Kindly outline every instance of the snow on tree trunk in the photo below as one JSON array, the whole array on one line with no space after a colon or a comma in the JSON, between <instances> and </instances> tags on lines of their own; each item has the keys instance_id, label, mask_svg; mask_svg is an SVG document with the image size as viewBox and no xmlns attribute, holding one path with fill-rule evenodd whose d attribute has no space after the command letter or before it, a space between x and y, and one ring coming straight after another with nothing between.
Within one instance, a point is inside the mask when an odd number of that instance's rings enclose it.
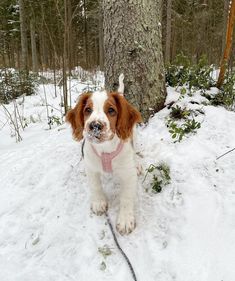
<instances>
[{"instance_id":1,"label":"snow on tree trunk","mask_svg":"<svg viewBox=\"0 0 235 281\"><path fill-rule=\"evenodd\" d=\"M165 87L165 79L163 63L161 28L161 0L137 0L127 1L123 0L117 1L103 0L104 24L104 53L105 65L104 63L106 87L109 90L117 89L118 83L118 77L120 73L124 73L125 77L125 97L140 110L145 121L155 112L159 111L163 106L166 94Z\"/></svg>"}]
</instances>

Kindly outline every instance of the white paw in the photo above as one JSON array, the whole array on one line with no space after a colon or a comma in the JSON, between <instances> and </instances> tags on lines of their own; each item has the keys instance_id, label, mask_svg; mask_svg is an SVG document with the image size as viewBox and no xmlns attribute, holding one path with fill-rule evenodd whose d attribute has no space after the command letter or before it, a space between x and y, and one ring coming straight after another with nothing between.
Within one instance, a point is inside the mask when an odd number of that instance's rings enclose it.
<instances>
[{"instance_id":1,"label":"white paw","mask_svg":"<svg viewBox=\"0 0 235 281\"><path fill-rule=\"evenodd\" d=\"M136 225L135 217L134 217L133 213L128 213L127 215L127 212L120 212L117 221L116 228L118 232L122 235L128 234L132 232L135 229Z\"/></svg>"},{"instance_id":2,"label":"white paw","mask_svg":"<svg viewBox=\"0 0 235 281\"><path fill-rule=\"evenodd\" d=\"M91 203L91 209L93 213L99 216L105 213L108 209L108 204L106 199L104 198L100 199L93 199Z\"/></svg>"}]
</instances>

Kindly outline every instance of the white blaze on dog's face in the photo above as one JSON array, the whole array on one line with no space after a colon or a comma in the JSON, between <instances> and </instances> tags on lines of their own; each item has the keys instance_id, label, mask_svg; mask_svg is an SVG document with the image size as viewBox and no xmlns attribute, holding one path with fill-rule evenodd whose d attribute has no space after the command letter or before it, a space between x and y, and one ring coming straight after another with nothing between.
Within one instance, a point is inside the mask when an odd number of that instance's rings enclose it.
<instances>
[{"instance_id":1,"label":"white blaze on dog's face","mask_svg":"<svg viewBox=\"0 0 235 281\"><path fill-rule=\"evenodd\" d=\"M129 104L123 96L115 92L108 93L105 91L99 91L101 92L87 93L82 95L74 109L71 110L67 113L66 120L71 123L75 139L80 140L84 137L90 142L99 143L110 140L114 137L115 133L121 139L125 140L131 136L134 124L142 121L141 115L134 107Z\"/></svg>"},{"instance_id":2,"label":"white blaze on dog's face","mask_svg":"<svg viewBox=\"0 0 235 281\"><path fill-rule=\"evenodd\" d=\"M84 127L83 136L90 141L98 143L103 142L109 140L113 138L115 133L115 125L112 129L111 126L110 119L115 119L111 121L116 125L117 113L117 109L114 103L108 102L109 98L106 90L101 92L94 92L90 98L90 103L88 100L84 110L85 122ZM115 118L109 118L113 116Z\"/></svg>"}]
</instances>

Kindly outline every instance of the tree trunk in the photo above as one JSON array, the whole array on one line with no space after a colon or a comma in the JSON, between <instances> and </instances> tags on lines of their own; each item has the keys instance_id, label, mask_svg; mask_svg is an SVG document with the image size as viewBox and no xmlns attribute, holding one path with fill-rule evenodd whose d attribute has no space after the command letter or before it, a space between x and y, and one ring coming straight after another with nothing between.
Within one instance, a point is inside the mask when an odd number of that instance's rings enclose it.
<instances>
[{"instance_id":1,"label":"tree trunk","mask_svg":"<svg viewBox=\"0 0 235 281\"><path fill-rule=\"evenodd\" d=\"M67 0L68 11L67 20L67 26L68 24L67 33L67 50L68 56L67 54L68 62L68 68L69 74L71 77L71 72L73 67L72 64L72 52L74 48L73 49L72 38L72 11L71 0Z\"/></svg>"},{"instance_id":2,"label":"tree trunk","mask_svg":"<svg viewBox=\"0 0 235 281\"><path fill-rule=\"evenodd\" d=\"M171 58L171 28L172 10L172 0L167 0L167 11L166 28L166 41L165 58L165 62L168 63L170 62Z\"/></svg>"},{"instance_id":3,"label":"tree trunk","mask_svg":"<svg viewBox=\"0 0 235 281\"><path fill-rule=\"evenodd\" d=\"M21 67L22 69L28 71L28 50L27 33L27 29L26 16L25 11L24 0L19 0L20 21L21 42L21 53L22 51L21 57L22 55L21 60L22 65Z\"/></svg>"},{"instance_id":4,"label":"tree trunk","mask_svg":"<svg viewBox=\"0 0 235 281\"><path fill-rule=\"evenodd\" d=\"M33 19L31 19L30 24L30 28L31 44L32 60L32 68L33 72L38 73L38 68L37 51L36 45L35 32L35 23Z\"/></svg>"},{"instance_id":5,"label":"tree trunk","mask_svg":"<svg viewBox=\"0 0 235 281\"><path fill-rule=\"evenodd\" d=\"M68 21L67 0L64 0L64 33L63 52L63 92L64 106L65 114L67 113L68 109L68 96L67 83L67 79L68 53L67 47L68 47L67 43L68 37Z\"/></svg>"},{"instance_id":6,"label":"tree trunk","mask_svg":"<svg viewBox=\"0 0 235 281\"><path fill-rule=\"evenodd\" d=\"M84 12L84 44L85 56L84 54L85 62L85 68L88 69L90 65L88 55L88 42L87 21L87 13L86 0L83 0Z\"/></svg>"},{"instance_id":7,"label":"tree trunk","mask_svg":"<svg viewBox=\"0 0 235 281\"><path fill-rule=\"evenodd\" d=\"M134 106L140 110L145 121L154 113L163 108L164 102L166 96L162 49L161 36L161 0L139 0L127 1L123 0L117 1L103 0L104 22L104 42L105 64L104 63L106 87L109 90L117 90L119 73L124 73L125 77L124 83L125 85L125 96Z\"/></svg>"},{"instance_id":8,"label":"tree trunk","mask_svg":"<svg viewBox=\"0 0 235 281\"><path fill-rule=\"evenodd\" d=\"M228 17L229 5L230 0L224 0L223 18L223 22L222 37L221 47L222 53L223 53L225 46L225 42L224 38L225 39L223 35L226 34L227 22Z\"/></svg>"},{"instance_id":9,"label":"tree trunk","mask_svg":"<svg viewBox=\"0 0 235 281\"><path fill-rule=\"evenodd\" d=\"M43 70L47 68L48 64L48 58L46 39L45 33L43 28L42 26L41 36L40 34L41 38L41 52L42 56L41 60L42 62L42 66Z\"/></svg>"},{"instance_id":10,"label":"tree trunk","mask_svg":"<svg viewBox=\"0 0 235 281\"><path fill-rule=\"evenodd\" d=\"M233 34L234 25L235 21L235 0L233 0L230 2L231 4L228 19L227 25L226 38L226 43L223 55L220 66L220 71L217 83L217 87L219 88L222 86L226 69L230 56L232 44Z\"/></svg>"}]
</instances>

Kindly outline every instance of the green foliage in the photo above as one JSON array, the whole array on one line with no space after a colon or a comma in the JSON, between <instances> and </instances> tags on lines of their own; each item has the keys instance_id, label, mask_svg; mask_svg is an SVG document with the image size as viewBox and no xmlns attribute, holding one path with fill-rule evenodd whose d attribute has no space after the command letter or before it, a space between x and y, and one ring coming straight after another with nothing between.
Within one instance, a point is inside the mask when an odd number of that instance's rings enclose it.
<instances>
[{"instance_id":1,"label":"green foliage","mask_svg":"<svg viewBox=\"0 0 235 281\"><path fill-rule=\"evenodd\" d=\"M187 89L184 87L183 86L180 90L181 97L184 97L187 92Z\"/></svg>"},{"instance_id":2,"label":"green foliage","mask_svg":"<svg viewBox=\"0 0 235 281\"><path fill-rule=\"evenodd\" d=\"M174 119L182 119L186 118L190 115L190 111L185 108L181 108L181 107L177 105L174 107L173 105L171 108L170 117Z\"/></svg>"},{"instance_id":3,"label":"green foliage","mask_svg":"<svg viewBox=\"0 0 235 281\"><path fill-rule=\"evenodd\" d=\"M201 125L199 122L195 121L194 116L196 116L199 114L204 114L204 113L201 109L191 110L187 109L186 107L182 108L180 106L176 105L171 107L171 112L170 110L169 118L167 121L167 126L172 137L175 141L176 142L180 142L186 135L191 133L195 133L197 129L199 129ZM191 115L192 117L189 116Z\"/></svg>"},{"instance_id":4,"label":"green foliage","mask_svg":"<svg viewBox=\"0 0 235 281\"><path fill-rule=\"evenodd\" d=\"M186 119L185 122L180 125L175 122L171 120L170 119L167 125L169 129L169 131L172 137L175 141L175 142L179 142L188 134L197 132L195 131L201 127L201 124L193 119Z\"/></svg>"},{"instance_id":5,"label":"green foliage","mask_svg":"<svg viewBox=\"0 0 235 281\"><path fill-rule=\"evenodd\" d=\"M105 244L103 247L99 247L98 250L98 252L104 257L102 258L106 258L112 254L112 252L109 246Z\"/></svg>"},{"instance_id":6,"label":"green foliage","mask_svg":"<svg viewBox=\"0 0 235 281\"><path fill-rule=\"evenodd\" d=\"M158 193L161 192L162 188L168 184L169 184L171 179L170 174L170 168L164 163L162 163L158 165L150 164L149 166L146 170L146 173L143 182L144 182L149 174L151 174L152 178L150 183L151 189L154 193Z\"/></svg>"},{"instance_id":7,"label":"green foliage","mask_svg":"<svg viewBox=\"0 0 235 281\"><path fill-rule=\"evenodd\" d=\"M176 57L173 63L166 67L166 81L168 85L174 87L181 86L185 86L190 92L194 89L196 90L200 89L203 90L208 89L216 84L211 75L213 70L213 66L209 66L205 57L201 57L198 64L191 64L188 58L182 54L181 54Z\"/></svg>"},{"instance_id":8,"label":"green foliage","mask_svg":"<svg viewBox=\"0 0 235 281\"><path fill-rule=\"evenodd\" d=\"M17 71L10 69L0 70L0 101L4 103L7 103L16 98L24 94L25 95L31 95L35 93L37 84L37 76L33 75L34 74L29 74L23 71Z\"/></svg>"},{"instance_id":9,"label":"green foliage","mask_svg":"<svg viewBox=\"0 0 235 281\"><path fill-rule=\"evenodd\" d=\"M20 29L19 12L19 8L18 1L14 0L2 0L0 3L0 38L1 36L0 45L0 54L2 58L9 50L13 50L10 46L11 44L15 46L19 46L20 42ZM0 63L2 62L0 59Z\"/></svg>"},{"instance_id":10,"label":"green foliage","mask_svg":"<svg viewBox=\"0 0 235 281\"><path fill-rule=\"evenodd\" d=\"M221 88L218 94L213 97L207 96L211 101L211 104L216 106L218 105L222 105L226 107L226 108L230 110L234 110L235 102L235 73L230 73L232 74L227 73L226 76L224 83Z\"/></svg>"},{"instance_id":11,"label":"green foliage","mask_svg":"<svg viewBox=\"0 0 235 281\"><path fill-rule=\"evenodd\" d=\"M53 116L48 116L48 124L49 126L53 126L55 124L58 126L62 125L62 123L60 117L59 117L55 115L51 115Z\"/></svg>"}]
</instances>

